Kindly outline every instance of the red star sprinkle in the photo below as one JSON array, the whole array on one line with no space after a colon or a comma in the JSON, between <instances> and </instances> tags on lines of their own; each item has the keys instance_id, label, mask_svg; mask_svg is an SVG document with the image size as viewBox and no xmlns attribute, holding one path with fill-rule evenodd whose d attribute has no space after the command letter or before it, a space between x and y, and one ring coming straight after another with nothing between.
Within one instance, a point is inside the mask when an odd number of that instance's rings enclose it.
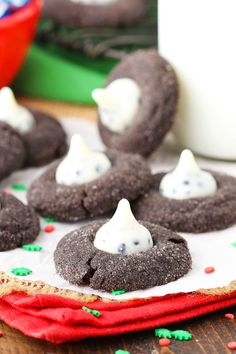
<instances>
[{"instance_id":1,"label":"red star sprinkle","mask_svg":"<svg viewBox=\"0 0 236 354\"><path fill-rule=\"evenodd\" d=\"M44 227L44 231L48 233L50 233L54 231L55 231L55 227L52 225L48 225Z\"/></svg>"},{"instance_id":2,"label":"red star sprinkle","mask_svg":"<svg viewBox=\"0 0 236 354\"><path fill-rule=\"evenodd\" d=\"M233 350L236 349L236 341L231 341L233 342L230 342L227 344L228 348Z\"/></svg>"},{"instance_id":3,"label":"red star sprinkle","mask_svg":"<svg viewBox=\"0 0 236 354\"><path fill-rule=\"evenodd\" d=\"M227 318L232 320L236 317L231 313L226 313L225 316Z\"/></svg>"},{"instance_id":4,"label":"red star sprinkle","mask_svg":"<svg viewBox=\"0 0 236 354\"><path fill-rule=\"evenodd\" d=\"M210 274L214 272L215 272L215 268L213 267L206 267L208 268L204 268L206 269L204 270L206 274Z\"/></svg>"},{"instance_id":5,"label":"red star sprinkle","mask_svg":"<svg viewBox=\"0 0 236 354\"><path fill-rule=\"evenodd\" d=\"M169 346L171 342L170 339L166 338L160 338L159 341L159 345L162 346Z\"/></svg>"}]
</instances>

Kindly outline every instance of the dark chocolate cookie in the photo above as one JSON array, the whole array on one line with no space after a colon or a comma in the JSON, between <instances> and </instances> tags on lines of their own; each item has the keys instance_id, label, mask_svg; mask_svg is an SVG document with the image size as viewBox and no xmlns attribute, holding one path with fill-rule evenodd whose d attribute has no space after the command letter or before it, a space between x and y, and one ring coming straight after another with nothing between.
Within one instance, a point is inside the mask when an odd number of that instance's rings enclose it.
<instances>
[{"instance_id":1,"label":"dark chocolate cookie","mask_svg":"<svg viewBox=\"0 0 236 354\"><path fill-rule=\"evenodd\" d=\"M13 196L0 191L0 251L5 251L13 249L22 246L22 245L32 243L36 238L40 231L40 227L39 220L34 210L29 207L24 205L23 203Z\"/></svg>"},{"instance_id":2,"label":"dark chocolate cookie","mask_svg":"<svg viewBox=\"0 0 236 354\"><path fill-rule=\"evenodd\" d=\"M65 25L69 27L102 27L106 26L117 27L123 25L128 25L138 20L145 14L145 0L113 0L110 4L98 5L89 5L81 3L76 3L69 0L44 0L43 16Z\"/></svg>"},{"instance_id":3,"label":"dark chocolate cookie","mask_svg":"<svg viewBox=\"0 0 236 354\"><path fill-rule=\"evenodd\" d=\"M127 152L137 153L146 156L153 152L161 143L171 127L175 117L178 94L178 85L176 76L170 64L164 59L154 50L147 51L141 50L129 55L113 70L108 79L106 86L116 79L125 78L129 78L136 81L141 90L141 100L139 110L137 114L134 118L133 124L122 133L115 133L104 126L99 116L99 129L102 139L106 146Z\"/></svg>"},{"instance_id":4,"label":"dark chocolate cookie","mask_svg":"<svg viewBox=\"0 0 236 354\"><path fill-rule=\"evenodd\" d=\"M0 180L6 177L16 170L21 168L24 164L25 158L25 149L24 144L20 135L12 128L7 124L0 122Z\"/></svg>"},{"instance_id":5,"label":"dark chocolate cookie","mask_svg":"<svg viewBox=\"0 0 236 354\"><path fill-rule=\"evenodd\" d=\"M223 229L227 228L236 223L236 178L229 176L219 174L211 171L211 173L217 181L218 189L215 195L202 198L196 198L181 200L170 199L162 196L159 192L160 181L165 174L164 173L160 173L153 176L153 187L149 192L135 202L133 207L135 215L138 218L150 222L159 224L174 231L180 232L199 233Z\"/></svg>"},{"instance_id":6,"label":"dark chocolate cookie","mask_svg":"<svg viewBox=\"0 0 236 354\"><path fill-rule=\"evenodd\" d=\"M151 176L149 167L143 158L138 155L124 154L114 151L107 151L106 153L112 164L111 169L101 177L91 182L83 184L79 186L68 186L57 184L55 178L55 174L58 163L49 168L43 175L32 184L28 192L28 198L29 204L33 207L43 216L52 217L62 221L73 222L84 219L90 216L100 215L112 210L116 207L118 202L123 198L134 200L140 195L146 192L150 188Z\"/></svg>"},{"instance_id":7,"label":"dark chocolate cookie","mask_svg":"<svg viewBox=\"0 0 236 354\"><path fill-rule=\"evenodd\" d=\"M93 243L97 230L105 223L96 221L83 226L79 229L72 232L64 237L58 244L54 254L54 258L56 269L59 275L71 283L78 285L88 285L95 289L102 289L110 292L114 289L124 289L127 291L132 291L166 284L179 278L186 274L191 269L191 257L185 240L180 236L160 226L145 222L141 222L151 233L153 240L153 247L148 251L130 255L112 254L96 249Z\"/></svg>"},{"instance_id":8,"label":"dark chocolate cookie","mask_svg":"<svg viewBox=\"0 0 236 354\"><path fill-rule=\"evenodd\" d=\"M26 166L39 166L44 165L48 163L57 158L61 157L67 151L66 137L65 133L60 123L55 119L49 115L44 113L33 110L29 110L33 115L35 119L36 123L33 129L28 133L22 136L25 143L26 153Z\"/></svg>"}]
</instances>

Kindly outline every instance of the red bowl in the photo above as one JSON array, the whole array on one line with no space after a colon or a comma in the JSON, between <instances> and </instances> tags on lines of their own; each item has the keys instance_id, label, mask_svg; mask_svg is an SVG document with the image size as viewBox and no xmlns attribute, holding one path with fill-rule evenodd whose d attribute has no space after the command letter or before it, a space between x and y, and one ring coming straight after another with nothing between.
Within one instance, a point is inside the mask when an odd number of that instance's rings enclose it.
<instances>
[{"instance_id":1,"label":"red bowl","mask_svg":"<svg viewBox=\"0 0 236 354\"><path fill-rule=\"evenodd\" d=\"M6 18L0 19L0 87L9 85L15 76L25 58L28 49L34 37L38 21L42 6L42 0L31 0L26 6Z\"/></svg>"}]
</instances>

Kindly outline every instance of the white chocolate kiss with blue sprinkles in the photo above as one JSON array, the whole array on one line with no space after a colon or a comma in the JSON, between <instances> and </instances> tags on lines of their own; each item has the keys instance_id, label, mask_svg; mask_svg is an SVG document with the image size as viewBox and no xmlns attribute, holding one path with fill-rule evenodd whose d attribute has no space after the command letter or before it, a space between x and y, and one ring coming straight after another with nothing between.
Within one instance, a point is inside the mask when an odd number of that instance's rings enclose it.
<instances>
[{"instance_id":1,"label":"white chocolate kiss with blue sprinkles","mask_svg":"<svg viewBox=\"0 0 236 354\"><path fill-rule=\"evenodd\" d=\"M215 178L209 173L200 169L196 162L194 157L191 151L186 149L181 154L177 167L171 172L165 175L161 181L159 188L160 194L167 198L183 200L183 199L198 198L210 196L215 194L217 190L217 184Z\"/></svg>"},{"instance_id":2,"label":"white chocolate kiss with blue sprinkles","mask_svg":"<svg viewBox=\"0 0 236 354\"><path fill-rule=\"evenodd\" d=\"M25 134L31 131L35 124L35 120L33 116L30 111L17 103L14 95L12 90L8 87L5 87L0 90L0 121L8 124L22 134Z\"/></svg>"},{"instance_id":3,"label":"white chocolate kiss with blue sprinkles","mask_svg":"<svg viewBox=\"0 0 236 354\"><path fill-rule=\"evenodd\" d=\"M122 199L119 203L116 211L112 218L97 231L94 241L94 246L98 249L110 253L115 254L119 254L128 255L147 251L153 247L153 241L149 230L139 223L135 218L131 210L128 200Z\"/></svg>"},{"instance_id":4,"label":"white chocolate kiss with blue sprinkles","mask_svg":"<svg viewBox=\"0 0 236 354\"><path fill-rule=\"evenodd\" d=\"M78 133L72 136L69 150L67 155L62 161L57 168L55 177L57 183L69 186L74 185L80 185L84 183L87 183L98 178L107 172L111 167L111 162L104 153L100 152L95 152L90 149L85 143L82 138Z\"/></svg>"},{"instance_id":5,"label":"white chocolate kiss with blue sprinkles","mask_svg":"<svg viewBox=\"0 0 236 354\"><path fill-rule=\"evenodd\" d=\"M140 102L141 96L141 91L138 85L134 80L127 78L122 78L112 81L106 88L102 89L96 89L92 92L92 96L95 101L98 105L98 108L101 120L104 126L110 130L116 133L122 133L126 129L130 127L139 109Z\"/></svg>"}]
</instances>

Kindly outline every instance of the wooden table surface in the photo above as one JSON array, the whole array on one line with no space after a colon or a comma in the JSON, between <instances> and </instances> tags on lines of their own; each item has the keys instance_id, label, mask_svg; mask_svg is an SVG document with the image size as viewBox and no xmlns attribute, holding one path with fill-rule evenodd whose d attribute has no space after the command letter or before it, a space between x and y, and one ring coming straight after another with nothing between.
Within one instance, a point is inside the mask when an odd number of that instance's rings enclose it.
<instances>
[{"instance_id":1,"label":"wooden table surface","mask_svg":"<svg viewBox=\"0 0 236 354\"><path fill-rule=\"evenodd\" d=\"M0 354L63 354L112 354L119 349L127 350L132 354L207 354L218 354L233 353L227 347L227 343L231 341L236 341L236 320L225 319L224 315L227 311L236 314L236 307L228 309L211 314L196 319L183 322L167 327L174 330L179 329L187 330L193 334L193 338L190 342L173 341L169 347L160 347L157 338L155 338L152 330L112 337L98 338L84 340L76 343L69 343L61 345L53 345L53 344L27 337L16 330L10 328L2 323L0 323L0 330L4 333L0 340ZM96 113L94 109L89 107L82 107L78 105L63 104L59 103L27 99L20 99L21 103L27 104L29 107L40 109L58 116L80 116L93 121L96 119Z\"/></svg>"}]
</instances>

